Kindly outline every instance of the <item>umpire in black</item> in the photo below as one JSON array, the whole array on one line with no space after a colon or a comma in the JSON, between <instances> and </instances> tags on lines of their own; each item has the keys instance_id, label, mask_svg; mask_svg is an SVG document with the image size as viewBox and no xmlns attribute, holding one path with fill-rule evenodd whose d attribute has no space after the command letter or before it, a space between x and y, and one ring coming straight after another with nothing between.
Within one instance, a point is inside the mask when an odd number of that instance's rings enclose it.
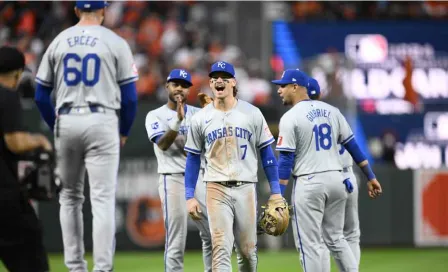
<instances>
[{"instance_id":1,"label":"umpire in black","mask_svg":"<svg viewBox=\"0 0 448 272\"><path fill-rule=\"evenodd\" d=\"M24 131L22 121L22 112L19 95L16 89L25 66L25 59L23 53L14 48L5 46L0 48L0 132L1 136L0 149L0 258L7 269L11 272L42 272L49 271L48 258L47 253L43 245L41 225L20 183L18 176L18 161L20 155L39 149L51 151L52 147L50 142L42 135L28 133Z\"/></svg>"}]
</instances>

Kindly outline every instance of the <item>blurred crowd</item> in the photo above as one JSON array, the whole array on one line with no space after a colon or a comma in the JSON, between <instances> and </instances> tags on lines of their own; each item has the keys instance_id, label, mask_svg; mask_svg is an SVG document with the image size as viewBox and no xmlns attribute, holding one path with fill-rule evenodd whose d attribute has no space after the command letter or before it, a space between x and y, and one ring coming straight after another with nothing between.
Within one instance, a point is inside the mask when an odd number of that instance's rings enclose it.
<instances>
[{"instance_id":1,"label":"blurred crowd","mask_svg":"<svg viewBox=\"0 0 448 272\"><path fill-rule=\"evenodd\" d=\"M220 59L235 64L240 98L260 106L267 105L275 90L269 82L261 76L260 59L247 59L239 47L225 42L225 29L217 29L213 24L224 19L211 11L219 9L217 1L212 5L198 1L180 1L176 2L158 1L145 2L141 1L118 1L111 4L107 11L104 25L126 39L131 46L140 75L137 88L140 99L165 101L167 95L163 87L170 69L181 68L189 70L192 74L193 87L188 98L190 103L196 103L196 96L199 91L210 93L208 85L208 71L212 63ZM36 72L41 57L52 39L63 30L75 24L77 19L73 11L74 2L62 1L41 2L31 1L0 1L0 44L5 43L16 45L26 53L27 67L31 69L31 74ZM422 1L416 2L399 2L379 1L375 2L300 1L289 2L292 6L291 11L296 20L331 19L423 18L447 18L446 9L448 5L443 2Z\"/></svg>"},{"instance_id":2,"label":"blurred crowd","mask_svg":"<svg viewBox=\"0 0 448 272\"><path fill-rule=\"evenodd\" d=\"M378 1L300 1L290 2L293 15L295 20L310 20L314 19L339 20L384 20L391 19L396 20L405 19L409 20L416 19L437 19L444 20L448 19L448 2L442 1L393 1L382 0Z\"/></svg>"},{"instance_id":3,"label":"blurred crowd","mask_svg":"<svg viewBox=\"0 0 448 272\"><path fill-rule=\"evenodd\" d=\"M140 79L137 86L139 98L144 99L166 101L166 93L163 85L170 70L176 68L187 69L192 75L193 86L188 99L190 103L195 103L198 91L210 93L208 73L211 64L219 59L230 62L235 66L241 98L256 104L261 105L267 102L270 95L272 86L260 76L259 61L255 59L246 60L240 49L236 46L225 43L223 37L219 31L213 31L210 26L210 20L220 20L210 15L204 2L189 1L175 2L156 1L146 2L141 1L123 2L111 2L107 10L104 26L108 27L127 40L134 54L136 65L139 70ZM44 2L21 1L17 2L0 2L0 43L14 44L26 53L27 66L34 74L37 70L39 62L45 50L54 37L63 30L75 24L77 19L73 11L74 3L63 1Z\"/></svg>"}]
</instances>

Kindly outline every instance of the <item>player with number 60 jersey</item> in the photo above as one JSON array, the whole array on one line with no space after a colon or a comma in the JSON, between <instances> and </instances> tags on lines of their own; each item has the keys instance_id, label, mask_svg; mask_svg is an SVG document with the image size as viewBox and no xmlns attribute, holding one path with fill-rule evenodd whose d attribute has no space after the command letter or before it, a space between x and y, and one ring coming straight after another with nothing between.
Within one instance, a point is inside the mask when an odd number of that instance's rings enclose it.
<instances>
[{"instance_id":1,"label":"player with number 60 jersey","mask_svg":"<svg viewBox=\"0 0 448 272\"><path fill-rule=\"evenodd\" d=\"M105 1L76 1L75 12L79 19L79 23L61 32L52 42L45 52L36 77L37 84L35 97L36 103L45 121L54 132L58 169L63 188L60 194L60 220L63 238L65 263L69 271L88 271L84 255L82 206L84 201L84 177L87 169L89 183L93 220L93 243L94 271L112 271L115 246L115 198L120 148L125 143L136 114L137 99L135 83L139 77L133 61L133 55L126 41L101 25L107 4ZM54 108L50 97L53 91L56 99L56 107Z\"/></svg>"}]
</instances>

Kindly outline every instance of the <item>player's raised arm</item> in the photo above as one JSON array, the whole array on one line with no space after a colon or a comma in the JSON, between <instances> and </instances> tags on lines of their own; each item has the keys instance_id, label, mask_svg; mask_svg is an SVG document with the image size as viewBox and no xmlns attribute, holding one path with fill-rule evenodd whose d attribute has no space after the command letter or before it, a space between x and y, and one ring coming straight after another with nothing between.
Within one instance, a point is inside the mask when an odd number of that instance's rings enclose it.
<instances>
[{"instance_id":1,"label":"player's raised arm","mask_svg":"<svg viewBox=\"0 0 448 272\"><path fill-rule=\"evenodd\" d=\"M278 168L277 160L274 154L272 149L271 144L275 141L272 135L265 119L261 112L262 111L257 110L255 118L256 129L258 136L258 140L257 145L260 150L260 154L264 171L270 185L271 195L281 194L281 191L279 183Z\"/></svg>"},{"instance_id":2,"label":"player's raised arm","mask_svg":"<svg viewBox=\"0 0 448 272\"><path fill-rule=\"evenodd\" d=\"M382 190L381 186L372 170L368 161L365 155L361 150L345 117L339 112L338 115L340 126L340 138L342 141L340 142L344 147L350 154L355 162L361 169L365 176L367 177L368 183L367 182L369 196L372 198L376 198L382 194Z\"/></svg>"}]
</instances>

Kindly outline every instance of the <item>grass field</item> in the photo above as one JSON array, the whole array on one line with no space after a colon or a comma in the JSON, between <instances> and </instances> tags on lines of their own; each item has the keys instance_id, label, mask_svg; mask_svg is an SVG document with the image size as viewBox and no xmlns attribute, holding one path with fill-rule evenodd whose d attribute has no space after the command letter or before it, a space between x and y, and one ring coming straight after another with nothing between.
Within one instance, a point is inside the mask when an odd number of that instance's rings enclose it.
<instances>
[{"instance_id":1,"label":"grass field","mask_svg":"<svg viewBox=\"0 0 448 272\"><path fill-rule=\"evenodd\" d=\"M365 272L422 272L437 272L448 271L448 249L363 249L360 271ZM164 271L162 252L143 252L131 253L119 253L116 255L115 272L141 272ZM258 272L271 272L275 271L288 272L297 272L302 271L299 263L298 254L294 251L270 252L259 252L259 259ZM198 272L203 271L201 252L187 252L185 259L185 272ZM50 259L51 263L51 271L56 272L63 271L67 271L64 266L62 255L51 255ZM233 256L233 271L237 271L236 266L235 253ZM89 268L92 265L91 256L88 256ZM331 271L337 271L333 263ZM0 264L0 272L5 270Z\"/></svg>"}]
</instances>

